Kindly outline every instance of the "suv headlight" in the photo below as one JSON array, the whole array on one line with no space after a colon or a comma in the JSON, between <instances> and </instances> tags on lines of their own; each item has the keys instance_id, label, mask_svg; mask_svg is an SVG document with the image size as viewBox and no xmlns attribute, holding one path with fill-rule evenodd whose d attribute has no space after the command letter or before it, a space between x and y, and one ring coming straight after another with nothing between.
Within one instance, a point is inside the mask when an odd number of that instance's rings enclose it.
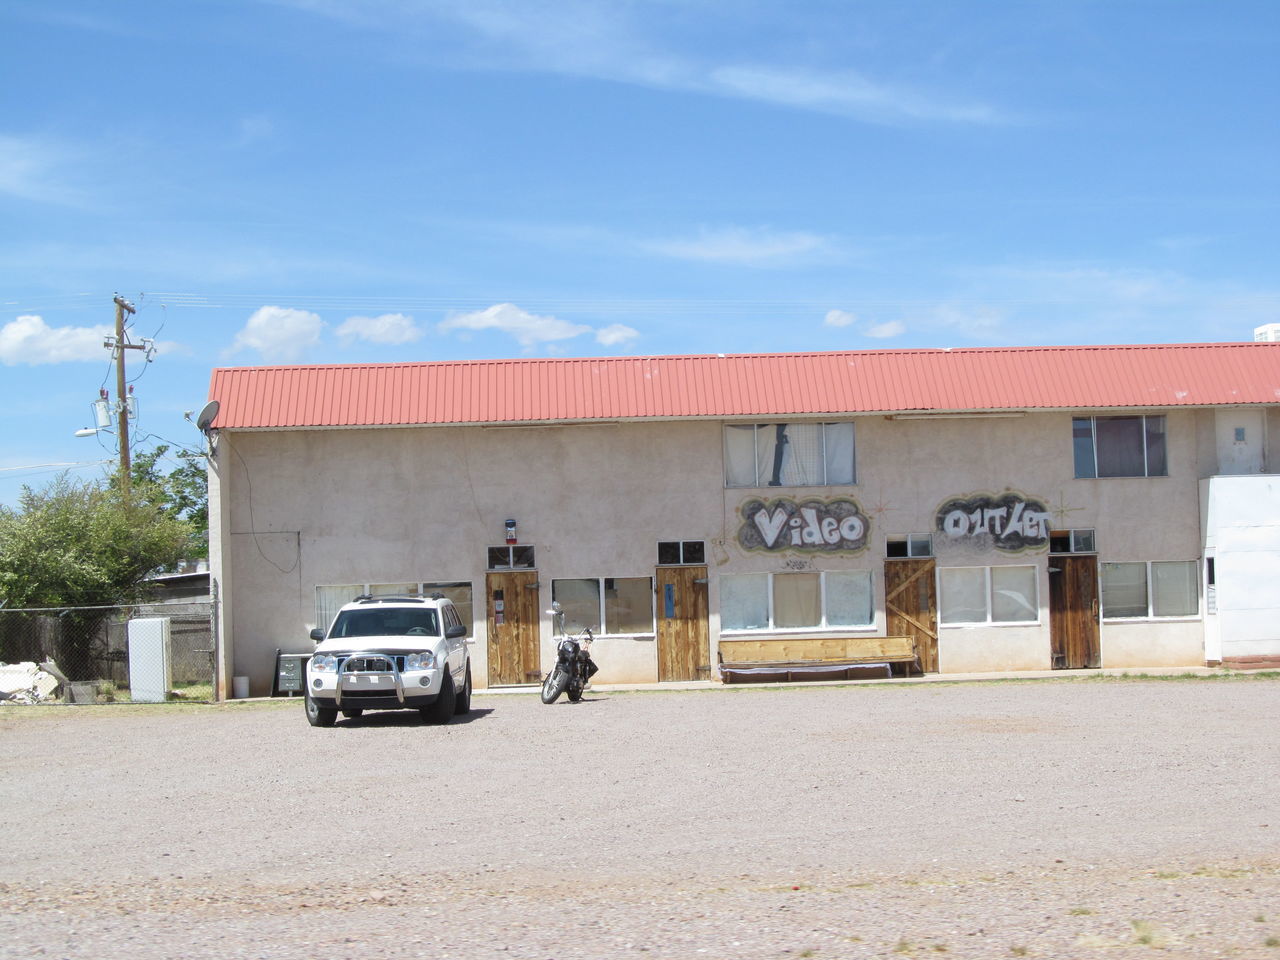
<instances>
[{"instance_id":1,"label":"suv headlight","mask_svg":"<svg viewBox=\"0 0 1280 960\"><path fill-rule=\"evenodd\" d=\"M411 671L433 669L436 664L436 659L433 652L427 652L410 654L406 659L406 670Z\"/></svg>"},{"instance_id":2,"label":"suv headlight","mask_svg":"<svg viewBox=\"0 0 1280 960\"><path fill-rule=\"evenodd\" d=\"M336 657L332 655L322 655L316 654L311 661L311 666L314 672L332 672L336 669L338 661Z\"/></svg>"}]
</instances>

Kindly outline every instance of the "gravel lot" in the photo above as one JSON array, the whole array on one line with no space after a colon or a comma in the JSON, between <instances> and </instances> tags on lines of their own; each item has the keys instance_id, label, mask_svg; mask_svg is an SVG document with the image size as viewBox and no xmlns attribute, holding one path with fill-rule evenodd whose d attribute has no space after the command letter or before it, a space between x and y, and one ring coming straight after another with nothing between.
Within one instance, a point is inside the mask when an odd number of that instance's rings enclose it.
<instances>
[{"instance_id":1,"label":"gravel lot","mask_svg":"<svg viewBox=\"0 0 1280 960\"><path fill-rule=\"evenodd\" d=\"M326 730L308 728L299 701L184 707L0 708L0 957L215 957L712 958L1011 957L1280 957L1280 681L1273 679L866 685L639 693L591 691L583 704L543 706L534 695L476 695L471 717L443 728L422 725L414 714L376 714Z\"/></svg>"}]
</instances>

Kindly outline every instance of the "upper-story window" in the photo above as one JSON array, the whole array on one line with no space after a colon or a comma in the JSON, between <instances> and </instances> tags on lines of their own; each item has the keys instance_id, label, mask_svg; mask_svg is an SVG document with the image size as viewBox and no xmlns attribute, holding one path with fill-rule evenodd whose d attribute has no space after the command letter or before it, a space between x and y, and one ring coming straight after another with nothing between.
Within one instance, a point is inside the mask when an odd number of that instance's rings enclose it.
<instances>
[{"instance_id":1,"label":"upper-story window","mask_svg":"<svg viewBox=\"0 0 1280 960\"><path fill-rule=\"evenodd\" d=\"M852 422L835 423L733 424L724 427L726 486L736 487L852 485L855 481L855 457L854 426Z\"/></svg>"},{"instance_id":2,"label":"upper-story window","mask_svg":"<svg viewBox=\"0 0 1280 960\"><path fill-rule=\"evenodd\" d=\"M1073 443L1076 478L1139 477L1167 476L1166 419L1164 415L1138 416L1080 417L1073 418Z\"/></svg>"}]
</instances>

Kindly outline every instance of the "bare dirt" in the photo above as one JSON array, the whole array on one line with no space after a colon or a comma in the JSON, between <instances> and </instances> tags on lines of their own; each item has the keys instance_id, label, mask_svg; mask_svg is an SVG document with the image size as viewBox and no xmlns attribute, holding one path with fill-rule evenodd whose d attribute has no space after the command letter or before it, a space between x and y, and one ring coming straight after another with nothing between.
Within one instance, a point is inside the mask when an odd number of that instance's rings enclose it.
<instances>
[{"instance_id":1,"label":"bare dirt","mask_svg":"<svg viewBox=\"0 0 1280 960\"><path fill-rule=\"evenodd\" d=\"M1280 957L1280 680L1240 679L882 685L630 693L593 691L582 704L543 706L534 695L476 695L471 717L445 727L425 726L412 714L376 714L326 730L308 728L299 701L195 707L0 707L0 957L254 957L677 958L1052 957Z\"/></svg>"}]
</instances>

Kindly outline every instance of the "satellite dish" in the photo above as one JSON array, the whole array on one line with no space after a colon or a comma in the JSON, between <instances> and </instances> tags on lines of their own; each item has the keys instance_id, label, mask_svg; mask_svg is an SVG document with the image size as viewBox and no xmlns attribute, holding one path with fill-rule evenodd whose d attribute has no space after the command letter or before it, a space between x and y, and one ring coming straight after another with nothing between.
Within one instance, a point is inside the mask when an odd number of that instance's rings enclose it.
<instances>
[{"instance_id":1,"label":"satellite dish","mask_svg":"<svg viewBox=\"0 0 1280 960\"><path fill-rule=\"evenodd\" d=\"M200 412L196 419L196 427L206 433L219 413L220 405L217 400L212 400L206 404Z\"/></svg>"}]
</instances>

